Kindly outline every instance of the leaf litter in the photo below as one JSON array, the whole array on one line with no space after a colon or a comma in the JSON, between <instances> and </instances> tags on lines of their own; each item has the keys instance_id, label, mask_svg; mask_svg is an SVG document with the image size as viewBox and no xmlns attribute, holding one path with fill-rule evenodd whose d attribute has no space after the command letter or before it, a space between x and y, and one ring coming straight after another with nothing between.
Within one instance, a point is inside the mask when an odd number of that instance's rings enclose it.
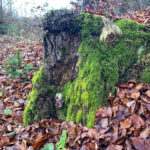
<instances>
[{"instance_id":1,"label":"leaf litter","mask_svg":"<svg viewBox=\"0 0 150 150\"><path fill-rule=\"evenodd\" d=\"M133 12L132 12L128 14L124 14L120 16L111 16L113 21L120 19L123 19L132 20L138 23L145 24L148 26L146 27L150 27L150 8L148 8L144 10L140 10Z\"/></svg>"},{"instance_id":2,"label":"leaf litter","mask_svg":"<svg viewBox=\"0 0 150 150\"><path fill-rule=\"evenodd\" d=\"M5 134L1 135L0 140L0 146L6 149L25 149L29 150L34 149L41 149L45 147L49 143L53 143L55 144L59 141L64 130L67 134L66 147L72 150L76 149L87 150L134 150L149 150L150 148L149 141L150 143L150 111L148 105L150 104L148 91L150 90L150 85L145 83L137 84L135 80L131 80L125 84L119 84L116 91L117 91L116 96L109 95L108 102L109 106L107 107L99 108L96 113L95 120L95 129L89 129L80 123L76 125L71 121L62 121L55 119L45 119L32 125L24 127L20 126L14 129L12 135L8 134L11 130L5 129ZM8 125L13 122L11 120L6 122L10 123ZM143 96L149 99L143 100ZM56 144L54 148L56 149Z\"/></svg>"}]
</instances>

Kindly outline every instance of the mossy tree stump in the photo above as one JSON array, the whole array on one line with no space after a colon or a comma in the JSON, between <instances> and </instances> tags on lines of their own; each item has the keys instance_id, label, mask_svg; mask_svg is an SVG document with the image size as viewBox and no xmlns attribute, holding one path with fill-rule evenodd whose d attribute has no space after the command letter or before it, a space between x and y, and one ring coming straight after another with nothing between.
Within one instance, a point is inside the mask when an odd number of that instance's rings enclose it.
<instances>
[{"instance_id":1,"label":"mossy tree stump","mask_svg":"<svg viewBox=\"0 0 150 150\"><path fill-rule=\"evenodd\" d=\"M56 117L62 120L71 120L77 123L81 122L88 127L93 127L94 123L95 112L99 107L107 104L106 100L110 92L115 93L115 87L118 82L125 82L135 77L139 81L150 81L150 69L148 59L150 51L150 33L145 26L132 21L120 20L114 23L119 27L112 27L118 30L109 32L108 33L107 22L104 22L103 17L86 13L80 14L75 14L72 12L59 10L57 11L51 11L46 17L43 23L44 31L44 64L41 69L33 78L33 89L29 96L28 95L29 103L25 109L24 118L24 124L30 124L36 121L38 121L44 118ZM62 107L58 109L55 106L55 98L56 93L62 93L64 103ZM102 39L105 30L107 31L105 39ZM117 29L120 27L120 31Z\"/></svg>"}]
</instances>

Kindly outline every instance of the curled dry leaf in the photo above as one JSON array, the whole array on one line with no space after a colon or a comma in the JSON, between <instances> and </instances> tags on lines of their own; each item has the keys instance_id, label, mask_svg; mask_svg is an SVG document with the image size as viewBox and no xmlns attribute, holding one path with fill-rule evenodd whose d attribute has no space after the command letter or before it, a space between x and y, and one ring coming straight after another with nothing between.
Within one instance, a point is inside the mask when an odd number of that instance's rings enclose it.
<instances>
[{"instance_id":1,"label":"curled dry leaf","mask_svg":"<svg viewBox=\"0 0 150 150\"><path fill-rule=\"evenodd\" d=\"M47 137L43 137L41 138L40 138L36 141L35 142L33 145L34 150L35 149L42 145L45 140L47 140Z\"/></svg>"},{"instance_id":2,"label":"curled dry leaf","mask_svg":"<svg viewBox=\"0 0 150 150\"><path fill-rule=\"evenodd\" d=\"M120 83L118 86L118 87L123 88L128 88L128 84L126 83Z\"/></svg>"},{"instance_id":3,"label":"curled dry leaf","mask_svg":"<svg viewBox=\"0 0 150 150\"><path fill-rule=\"evenodd\" d=\"M128 130L127 134L130 135L132 134L135 129L134 127L130 127Z\"/></svg>"},{"instance_id":4,"label":"curled dry leaf","mask_svg":"<svg viewBox=\"0 0 150 150\"><path fill-rule=\"evenodd\" d=\"M127 119L120 121L120 126L122 129L126 129L131 127L132 123L132 122L128 117Z\"/></svg>"},{"instance_id":5,"label":"curled dry leaf","mask_svg":"<svg viewBox=\"0 0 150 150\"><path fill-rule=\"evenodd\" d=\"M144 120L139 116L135 114L133 114L130 118L135 128L141 128L141 126L144 126Z\"/></svg>"}]
</instances>

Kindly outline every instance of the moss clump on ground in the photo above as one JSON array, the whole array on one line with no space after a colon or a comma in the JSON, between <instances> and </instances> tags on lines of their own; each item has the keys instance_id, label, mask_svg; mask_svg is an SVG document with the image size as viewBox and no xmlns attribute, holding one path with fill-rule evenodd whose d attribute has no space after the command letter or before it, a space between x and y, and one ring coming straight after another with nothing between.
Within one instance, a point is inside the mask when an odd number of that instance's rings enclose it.
<instances>
[{"instance_id":1,"label":"moss clump on ground","mask_svg":"<svg viewBox=\"0 0 150 150\"><path fill-rule=\"evenodd\" d=\"M56 116L55 115L55 108L53 103L52 98L57 93L58 87L53 86L49 86L44 79L42 68L37 72L35 73L33 78L32 81L33 85L32 92L29 94L28 99L28 104L25 109L24 114L23 120L24 124L24 125L31 124L44 118L48 118Z\"/></svg>"},{"instance_id":2,"label":"moss clump on ground","mask_svg":"<svg viewBox=\"0 0 150 150\"><path fill-rule=\"evenodd\" d=\"M148 67L144 69L141 75L141 82L149 83L150 85L150 67Z\"/></svg>"},{"instance_id":3,"label":"moss clump on ground","mask_svg":"<svg viewBox=\"0 0 150 150\"><path fill-rule=\"evenodd\" d=\"M103 24L101 18L97 16L89 14L81 14L82 21L82 41L79 48L78 52L80 57L78 65L79 69L78 77L75 81L67 83L64 88L63 94L65 101L65 108L67 105L66 118L67 121L71 120L77 123L81 122L88 127L94 127L94 119L96 110L101 106L106 105L106 99L108 96L109 92L114 93L116 84L119 82L125 82L130 79L135 78L140 79L140 74L133 74L137 71L135 68L135 64L140 65L140 59L145 55L150 52L150 33L144 31L145 25L138 24L132 21L124 20L117 21L115 24L121 28L123 35L120 36L118 41L112 45L110 45L104 42L99 43L99 38ZM138 49L143 45L144 50L139 57Z\"/></svg>"}]
</instances>

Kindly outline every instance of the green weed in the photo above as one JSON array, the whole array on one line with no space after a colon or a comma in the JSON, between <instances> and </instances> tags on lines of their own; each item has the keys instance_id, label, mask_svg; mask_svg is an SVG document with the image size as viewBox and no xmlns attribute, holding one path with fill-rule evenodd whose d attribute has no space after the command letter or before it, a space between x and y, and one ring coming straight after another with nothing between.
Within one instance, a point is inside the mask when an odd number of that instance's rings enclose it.
<instances>
[{"instance_id":1,"label":"green weed","mask_svg":"<svg viewBox=\"0 0 150 150\"><path fill-rule=\"evenodd\" d=\"M31 71L34 70L38 69L35 66L34 68L32 64L22 64L23 60L21 53L21 52L22 51L18 50L15 55L11 55L8 59L8 60L4 65L4 70L3 74L8 74L10 78L22 78L27 79L26 74Z\"/></svg>"}]
</instances>

